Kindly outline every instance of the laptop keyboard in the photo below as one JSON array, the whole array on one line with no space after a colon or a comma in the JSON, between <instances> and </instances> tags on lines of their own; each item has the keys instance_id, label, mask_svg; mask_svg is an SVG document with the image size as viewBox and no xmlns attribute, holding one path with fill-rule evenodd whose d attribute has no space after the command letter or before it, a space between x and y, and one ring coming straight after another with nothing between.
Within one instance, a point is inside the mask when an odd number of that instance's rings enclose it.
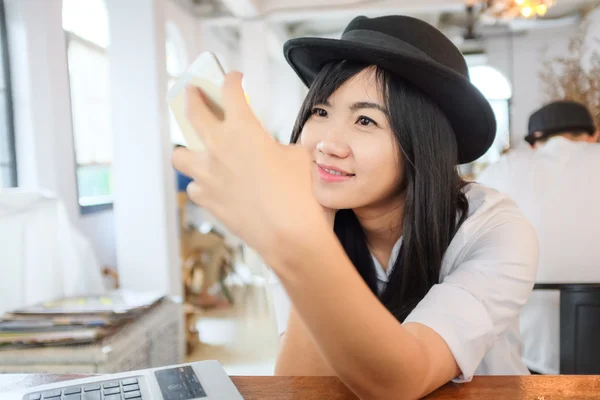
<instances>
[{"instance_id":1,"label":"laptop keyboard","mask_svg":"<svg viewBox=\"0 0 600 400\"><path fill-rule=\"evenodd\" d=\"M63 389L57 389L29 395L28 400L143 400L139 385L138 378L129 378L118 381L113 381L95 384L91 384L79 387L71 387Z\"/></svg>"}]
</instances>

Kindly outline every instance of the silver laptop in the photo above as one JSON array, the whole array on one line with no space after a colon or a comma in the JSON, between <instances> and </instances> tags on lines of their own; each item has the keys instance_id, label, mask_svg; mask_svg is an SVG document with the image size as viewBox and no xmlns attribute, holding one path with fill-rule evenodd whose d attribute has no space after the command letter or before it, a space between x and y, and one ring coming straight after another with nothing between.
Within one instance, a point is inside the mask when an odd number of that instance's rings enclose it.
<instances>
[{"instance_id":1,"label":"silver laptop","mask_svg":"<svg viewBox=\"0 0 600 400\"><path fill-rule=\"evenodd\" d=\"M2 393L1 400L197 400L244 400L231 380L217 361L202 361L193 363L127 372L66 381L38 386Z\"/></svg>"}]
</instances>

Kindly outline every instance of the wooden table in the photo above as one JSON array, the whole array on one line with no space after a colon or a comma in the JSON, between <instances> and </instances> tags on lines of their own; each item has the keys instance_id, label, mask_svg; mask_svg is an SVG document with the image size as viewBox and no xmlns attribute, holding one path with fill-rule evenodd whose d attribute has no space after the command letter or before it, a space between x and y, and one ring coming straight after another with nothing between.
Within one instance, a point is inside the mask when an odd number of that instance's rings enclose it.
<instances>
[{"instance_id":1,"label":"wooden table","mask_svg":"<svg viewBox=\"0 0 600 400\"><path fill-rule=\"evenodd\" d=\"M520 400L600 399L600 376L566 376L493 376L477 377L469 384L447 384L429 396L428 399L458 399L497 400L501 399ZM231 377L245 400L268 400L272 399L283 400L291 399L314 400L349 400L357 398L336 378L328 377ZM55 375L33 374L28 375L0 374L0 392L26 387L85 377L84 375Z\"/></svg>"}]
</instances>

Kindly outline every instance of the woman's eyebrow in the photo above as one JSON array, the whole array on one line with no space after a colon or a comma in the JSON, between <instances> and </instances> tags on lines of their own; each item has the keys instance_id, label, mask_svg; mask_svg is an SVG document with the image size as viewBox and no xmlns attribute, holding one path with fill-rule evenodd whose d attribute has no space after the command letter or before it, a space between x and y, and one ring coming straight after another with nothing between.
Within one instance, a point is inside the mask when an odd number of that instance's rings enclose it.
<instances>
[{"instance_id":1,"label":"woman's eyebrow","mask_svg":"<svg viewBox=\"0 0 600 400\"><path fill-rule=\"evenodd\" d=\"M376 109L387 115L388 115L388 112L386 108L377 103L370 102L366 102L362 101L364 102L357 102L353 104L350 106L350 110L355 111L361 109L371 108L372 109Z\"/></svg>"}]
</instances>

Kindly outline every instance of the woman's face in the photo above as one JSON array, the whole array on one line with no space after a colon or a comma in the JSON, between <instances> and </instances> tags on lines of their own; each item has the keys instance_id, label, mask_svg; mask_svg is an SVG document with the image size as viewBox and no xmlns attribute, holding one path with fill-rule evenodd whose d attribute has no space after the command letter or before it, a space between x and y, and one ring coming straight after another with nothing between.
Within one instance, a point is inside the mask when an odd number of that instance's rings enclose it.
<instances>
[{"instance_id":1,"label":"woman's face","mask_svg":"<svg viewBox=\"0 0 600 400\"><path fill-rule=\"evenodd\" d=\"M397 194L404 175L403 164L396 140L388 119L384 100L373 68L367 68L349 80L330 96L326 104L318 104L313 107L312 114L304 125L299 143L311 151L313 163L312 169L314 193L322 206L336 210L369 207L387 202Z\"/></svg>"}]
</instances>

